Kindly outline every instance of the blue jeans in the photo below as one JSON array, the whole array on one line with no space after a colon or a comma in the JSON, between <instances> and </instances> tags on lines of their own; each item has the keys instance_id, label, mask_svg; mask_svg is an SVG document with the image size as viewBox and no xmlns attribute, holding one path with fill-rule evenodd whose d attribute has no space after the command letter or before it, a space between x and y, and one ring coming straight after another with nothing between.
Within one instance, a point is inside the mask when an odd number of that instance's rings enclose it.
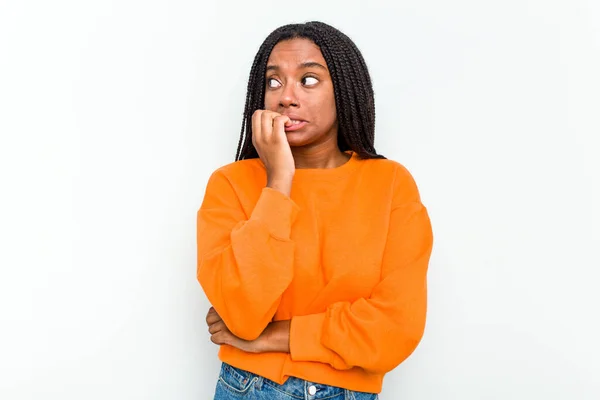
<instances>
[{"instance_id":1,"label":"blue jeans","mask_svg":"<svg viewBox=\"0 0 600 400\"><path fill-rule=\"evenodd\" d=\"M378 394L353 391L337 387L314 383L290 376L285 383L281 385L253 373L236 368L223 362L216 389L214 400L233 400L237 399L258 400L370 400L378 400Z\"/></svg>"}]
</instances>

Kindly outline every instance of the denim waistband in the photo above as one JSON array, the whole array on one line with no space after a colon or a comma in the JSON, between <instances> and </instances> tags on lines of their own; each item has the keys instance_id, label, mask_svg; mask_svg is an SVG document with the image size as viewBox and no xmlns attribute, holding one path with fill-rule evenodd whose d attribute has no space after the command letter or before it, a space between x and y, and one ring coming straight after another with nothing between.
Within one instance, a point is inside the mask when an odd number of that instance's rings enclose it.
<instances>
[{"instance_id":1,"label":"denim waistband","mask_svg":"<svg viewBox=\"0 0 600 400\"><path fill-rule=\"evenodd\" d=\"M352 391L342 388L308 381L294 377L290 377L282 385L256 374L237 368L226 363L222 363L221 373L219 378L228 390L238 393L246 393L252 390L257 392L258 398L263 399L262 392L265 396L264 398L275 399L322 400L327 399L338 400L374 400L378 398L377 394ZM281 397L276 397L279 395L284 395ZM266 397L268 391L270 394Z\"/></svg>"}]
</instances>

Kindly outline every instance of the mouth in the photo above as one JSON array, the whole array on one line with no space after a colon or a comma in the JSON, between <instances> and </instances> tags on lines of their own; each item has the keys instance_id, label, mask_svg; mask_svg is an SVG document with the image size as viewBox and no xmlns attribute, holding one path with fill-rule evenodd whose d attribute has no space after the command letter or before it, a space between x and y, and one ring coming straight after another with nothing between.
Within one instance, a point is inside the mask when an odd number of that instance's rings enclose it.
<instances>
[{"instance_id":1,"label":"mouth","mask_svg":"<svg viewBox=\"0 0 600 400\"><path fill-rule=\"evenodd\" d=\"M291 121L288 126L287 124L285 127L285 131L288 132L296 131L303 128L308 122L307 121L297 120L291 120Z\"/></svg>"}]
</instances>

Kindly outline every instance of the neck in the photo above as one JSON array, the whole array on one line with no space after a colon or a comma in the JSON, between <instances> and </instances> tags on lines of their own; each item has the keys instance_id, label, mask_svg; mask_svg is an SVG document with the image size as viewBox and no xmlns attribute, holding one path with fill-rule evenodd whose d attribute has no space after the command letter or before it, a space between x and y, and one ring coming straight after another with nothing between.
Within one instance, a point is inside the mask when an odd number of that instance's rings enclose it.
<instances>
[{"instance_id":1,"label":"neck","mask_svg":"<svg viewBox=\"0 0 600 400\"><path fill-rule=\"evenodd\" d=\"M297 170L298 169L319 169L336 168L346 163L350 157L350 156L339 149L336 142L334 143L324 143L311 148L303 147L292 147L292 152Z\"/></svg>"}]
</instances>

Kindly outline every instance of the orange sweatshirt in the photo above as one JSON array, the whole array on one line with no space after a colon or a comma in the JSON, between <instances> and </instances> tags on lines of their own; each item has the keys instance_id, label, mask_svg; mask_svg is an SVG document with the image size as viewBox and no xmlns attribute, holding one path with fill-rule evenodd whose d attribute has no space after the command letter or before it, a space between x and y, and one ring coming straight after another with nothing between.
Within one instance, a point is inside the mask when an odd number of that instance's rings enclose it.
<instances>
[{"instance_id":1,"label":"orange sweatshirt","mask_svg":"<svg viewBox=\"0 0 600 400\"><path fill-rule=\"evenodd\" d=\"M243 160L222 167L211 175L197 219L198 279L210 302L233 334L248 341L257 338L271 321L291 319L290 353L247 353L227 345L221 346L218 358L232 365L255 373L281 384L290 376L358 391L380 393L385 373L393 369L414 351L423 334L426 314L426 278L433 237L427 210L422 204L415 182L409 172L399 163L384 159L362 160L353 152L352 157L345 165L330 169L298 169L295 174L290 197L266 186L266 170L260 159Z\"/></svg>"}]
</instances>

